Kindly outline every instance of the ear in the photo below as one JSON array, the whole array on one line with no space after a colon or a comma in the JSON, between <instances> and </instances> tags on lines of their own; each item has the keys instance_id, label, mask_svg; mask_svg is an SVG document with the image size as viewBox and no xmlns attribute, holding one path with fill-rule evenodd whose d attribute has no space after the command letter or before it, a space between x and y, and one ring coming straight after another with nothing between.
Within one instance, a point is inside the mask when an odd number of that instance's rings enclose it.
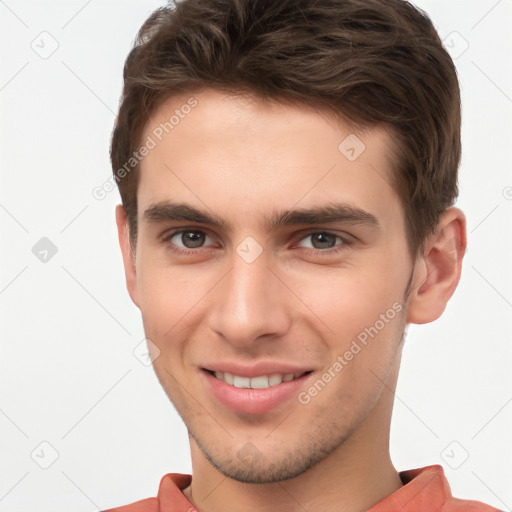
<instances>
[{"instance_id":1,"label":"ear","mask_svg":"<svg viewBox=\"0 0 512 512\"><path fill-rule=\"evenodd\" d=\"M130 245L129 230L129 226L126 213L124 207L120 204L116 206L116 221L118 232L118 236L124 264L126 282L128 291L131 298L135 305L141 309L138 301L137 282L136 273L135 256Z\"/></svg>"},{"instance_id":2,"label":"ear","mask_svg":"<svg viewBox=\"0 0 512 512\"><path fill-rule=\"evenodd\" d=\"M407 311L407 323L421 324L431 322L440 317L457 286L461 275L462 260L465 253L467 244L466 231L466 218L462 211L452 206L442 214L435 232L426 239L422 255L415 260L414 277L410 293Z\"/></svg>"}]
</instances>

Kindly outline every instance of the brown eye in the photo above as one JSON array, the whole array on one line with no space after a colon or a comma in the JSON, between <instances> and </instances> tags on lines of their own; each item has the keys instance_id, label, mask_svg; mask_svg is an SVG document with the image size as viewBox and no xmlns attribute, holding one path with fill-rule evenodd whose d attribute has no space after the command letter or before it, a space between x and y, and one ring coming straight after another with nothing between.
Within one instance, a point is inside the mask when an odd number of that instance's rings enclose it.
<instances>
[{"instance_id":1,"label":"brown eye","mask_svg":"<svg viewBox=\"0 0 512 512\"><path fill-rule=\"evenodd\" d=\"M169 243L177 248L177 250L184 249L197 249L201 248L205 245L207 241L211 242L210 238L207 234L202 231L198 230L181 230L171 234L164 239L165 243Z\"/></svg>"},{"instance_id":2,"label":"brown eye","mask_svg":"<svg viewBox=\"0 0 512 512\"><path fill-rule=\"evenodd\" d=\"M196 231L185 231L181 233L181 241L186 248L194 248L201 247L206 237L204 233Z\"/></svg>"},{"instance_id":3,"label":"brown eye","mask_svg":"<svg viewBox=\"0 0 512 512\"><path fill-rule=\"evenodd\" d=\"M334 235L327 233L320 233L311 235L311 239L314 247L318 249L323 249L330 248L335 246L337 237Z\"/></svg>"},{"instance_id":4,"label":"brown eye","mask_svg":"<svg viewBox=\"0 0 512 512\"><path fill-rule=\"evenodd\" d=\"M324 232L315 232L309 234L301 240L310 240L310 244L305 245L301 242L298 246L302 247L319 250L326 249L331 249L344 243L341 237L336 235L332 233ZM338 239L341 243L336 243Z\"/></svg>"}]
</instances>

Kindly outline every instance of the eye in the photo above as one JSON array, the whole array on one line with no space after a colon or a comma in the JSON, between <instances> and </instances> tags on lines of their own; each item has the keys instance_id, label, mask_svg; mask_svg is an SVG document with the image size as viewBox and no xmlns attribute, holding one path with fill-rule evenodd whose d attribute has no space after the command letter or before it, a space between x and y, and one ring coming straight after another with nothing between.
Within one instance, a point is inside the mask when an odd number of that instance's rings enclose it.
<instances>
[{"instance_id":1,"label":"eye","mask_svg":"<svg viewBox=\"0 0 512 512\"><path fill-rule=\"evenodd\" d=\"M193 230L189 229L187 230L182 230L175 232L173 232L163 238L163 242L169 244L173 250L179 253L186 253L197 252L193 249L201 249L207 242L211 243L212 241L211 237L201 230Z\"/></svg>"},{"instance_id":2,"label":"eye","mask_svg":"<svg viewBox=\"0 0 512 512\"><path fill-rule=\"evenodd\" d=\"M296 246L313 250L317 252L324 252L331 253L341 249L343 246L350 245L350 241L340 236L333 233L321 231L308 233Z\"/></svg>"}]
</instances>

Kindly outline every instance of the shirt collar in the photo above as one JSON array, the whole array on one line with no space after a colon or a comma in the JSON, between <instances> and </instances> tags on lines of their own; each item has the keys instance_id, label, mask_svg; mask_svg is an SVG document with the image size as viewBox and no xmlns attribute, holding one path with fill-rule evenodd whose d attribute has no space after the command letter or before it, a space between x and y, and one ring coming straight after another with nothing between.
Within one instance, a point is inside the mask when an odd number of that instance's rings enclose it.
<instances>
[{"instance_id":1,"label":"shirt collar","mask_svg":"<svg viewBox=\"0 0 512 512\"><path fill-rule=\"evenodd\" d=\"M371 508L367 512L392 512L398 510L402 512L435 512L441 509L443 505L452 495L442 467L438 464L426 467L399 472L399 474L404 486ZM191 483L191 475L178 473L169 473L164 476L160 483L158 494L158 511L163 512L198 512L181 491Z\"/></svg>"},{"instance_id":2,"label":"shirt collar","mask_svg":"<svg viewBox=\"0 0 512 512\"><path fill-rule=\"evenodd\" d=\"M368 512L390 512L398 510L401 512L435 512L442 509L443 506L451 496L450 488L441 465L432 465L423 468L413 469L400 472L399 475L404 485L392 494L371 508Z\"/></svg>"}]
</instances>

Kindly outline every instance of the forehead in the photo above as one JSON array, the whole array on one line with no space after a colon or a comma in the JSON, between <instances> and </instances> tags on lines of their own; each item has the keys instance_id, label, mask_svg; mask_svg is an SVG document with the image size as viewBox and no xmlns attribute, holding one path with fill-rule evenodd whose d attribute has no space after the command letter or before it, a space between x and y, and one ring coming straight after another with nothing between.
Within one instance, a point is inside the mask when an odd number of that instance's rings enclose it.
<instances>
[{"instance_id":1,"label":"forehead","mask_svg":"<svg viewBox=\"0 0 512 512\"><path fill-rule=\"evenodd\" d=\"M199 93L177 96L162 104L150 118L144 130L142 142L150 142L152 148L139 164L141 174L138 193L139 214L149 205L167 200L184 202L231 215L235 213L241 221L255 215L262 219L263 213L275 207L308 206L342 201L351 206L365 209L377 215L394 214L400 201L391 185L392 168L391 139L387 130L381 126L356 131L327 111L308 106L266 101L251 96L236 96L207 89Z\"/></svg>"}]
</instances>

